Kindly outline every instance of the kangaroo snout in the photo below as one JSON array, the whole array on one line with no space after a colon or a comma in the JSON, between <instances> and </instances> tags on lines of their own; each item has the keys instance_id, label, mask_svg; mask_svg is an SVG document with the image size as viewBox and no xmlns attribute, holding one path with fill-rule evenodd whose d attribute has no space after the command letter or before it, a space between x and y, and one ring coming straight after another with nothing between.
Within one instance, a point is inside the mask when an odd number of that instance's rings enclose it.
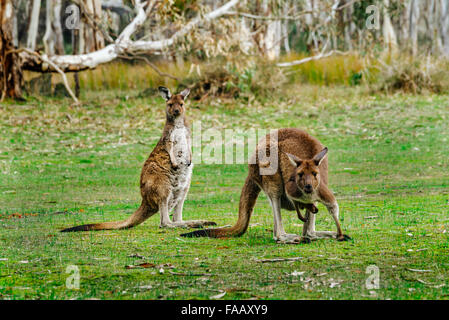
<instances>
[{"instance_id":1,"label":"kangaroo snout","mask_svg":"<svg viewBox=\"0 0 449 320\"><path fill-rule=\"evenodd\" d=\"M313 189L311 184L306 184L304 188L304 191L307 193L312 193Z\"/></svg>"}]
</instances>

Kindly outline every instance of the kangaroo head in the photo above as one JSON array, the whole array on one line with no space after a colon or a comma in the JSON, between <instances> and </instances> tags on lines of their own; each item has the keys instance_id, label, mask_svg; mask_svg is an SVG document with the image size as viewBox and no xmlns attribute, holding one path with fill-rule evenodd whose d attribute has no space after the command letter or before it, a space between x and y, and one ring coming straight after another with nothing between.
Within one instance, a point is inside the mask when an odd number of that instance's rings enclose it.
<instances>
[{"instance_id":1,"label":"kangaroo head","mask_svg":"<svg viewBox=\"0 0 449 320\"><path fill-rule=\"evenodd\" d=\"M328 147L326 147L318 153L311 159L300 159L294 155L287 153L287 155L290 161L295 167L295 181L298 187L303 193L310 194L314 192L318 187L320 183L320 175L319 166L326 155L328 151Z\"/></svg>"},{"instance_id":2,"label":"kangaroo head","mask_svg":"<svg viewBox=\"0 0 449 320\"><path fill-rule=\"evenodd\" d=\"M185 111L184 100L186 99L190 92L189 88L184 89L180 94L171 95L170 91L167 87L160 86L158 89L160 94L166 101L166 114L168 118L173 119L184 115Z\"/></svg>"}]
</instances>

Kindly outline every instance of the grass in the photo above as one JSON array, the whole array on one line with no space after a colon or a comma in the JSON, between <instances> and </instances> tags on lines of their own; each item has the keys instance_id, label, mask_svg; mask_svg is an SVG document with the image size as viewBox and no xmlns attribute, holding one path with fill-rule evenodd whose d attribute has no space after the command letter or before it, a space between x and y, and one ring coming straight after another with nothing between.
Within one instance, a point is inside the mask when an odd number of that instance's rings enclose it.
<instances>
[{"instance_id":1,"label":"grass","mask_svg":"<svg viewBox=\"0 0 449 320\"><path fill-rule=\"evenodd\" d=\"M129 230L63 234L58 232L62 228L86 222L112 221L125 218L138 207L140 199L138 184L141 166L159 138L164 121L164 103L159 97L138 98L137 92L123 91L84 92L83 106L72 106L69 99L34 98L23 104L8 102L0 105L0 299L208 299L224 290L226 299L445 299L449 296L449 215L448 155L449 121L449 95L421 95L368 96L358 89L300 86L276 100L212 100L190 103L188 113L191 119L202 121L203 128L234 129L298 127L306 129L329 147L330 185L339 200L343 230L354 238L349 242L323 240L301 245L279 245L272 240L272 213L265 195L259 197L248 232L240 238L224 239L187 239L178 237L184 230L159 230L159 216L154 216L141 225ZM236 221L239 196L247 171L245 165L195 165L191 189L184 207L185 219L211 219L221 225L232 224ZM367 268L370 264L379 267L380 289L366 289ZM66 288L68 265L76 265L80 271L80 290ZM302 226L294 213L282 211L287 232L300 234ZM317 221L317 230L331 230L335 228L324 207L320 205ZM257 259L301 257L298 261L261 263ZM124 268L144 262L155 264L156 268Z\"/></svg>"}]
</instances>

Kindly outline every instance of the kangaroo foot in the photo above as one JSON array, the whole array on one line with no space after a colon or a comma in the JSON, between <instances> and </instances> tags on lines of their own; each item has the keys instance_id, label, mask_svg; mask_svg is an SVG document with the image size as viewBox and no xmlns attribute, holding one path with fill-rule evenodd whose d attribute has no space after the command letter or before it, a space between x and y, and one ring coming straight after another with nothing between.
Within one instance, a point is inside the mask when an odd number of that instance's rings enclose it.
<instances>
[{"instance_id":1,"label":"kangaroo foot","mask_svg":"<svg viewBox=\"0 0 449 320\"><path fill-rule=\"evenodd\" d=\"M346 241L351 240L353 239L349 236L345 234L341 234L343 235L337 236L337 241Z\"/></svg>"},{"instance_id":2,"label":"kangaroo foot","mask_svg":"<svg viewBox=\"0 0 449 320\"><path fill-rule=\"evenodd\" d=\"M300 243L305 244L311 243L312 239L311 238L306 236L302 236L300 239Z\"/></svg>"},{"instance_id":3,"label":"kangaroo foot","mask_svg":"<svg viewBox=\"0 0 449 320\"><path fill-rule=\"evenodd\" d=\"M200 220L189 220L187 221L178 221L167 223L169 224L160 225L161 228L200 228L206 226L214 226L217 224L216 223L212 221Z\"/></svg>"},{"instance_id":4,"label":"kangaroo foot","mask_svg":"<svg viewBox=\"0 0 449 320\"><path fill-rule=\"evenodd\" d=\"M299 235L293 234L282 234L274 238L274 240L277 242L275 243L288 244L296 244L300 243L300 239Z\"/></svg>"}]
</instances>

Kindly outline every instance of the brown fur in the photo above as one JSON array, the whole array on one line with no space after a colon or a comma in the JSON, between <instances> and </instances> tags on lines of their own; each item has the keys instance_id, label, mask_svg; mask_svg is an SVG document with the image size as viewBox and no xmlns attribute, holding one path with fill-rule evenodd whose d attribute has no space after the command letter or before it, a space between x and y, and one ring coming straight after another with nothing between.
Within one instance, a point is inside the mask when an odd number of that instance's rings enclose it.
<instances>
[{"instance_id":1,"label":"brown fur","mask_svg":"<svg viewBox=\"0 0 449 320\"><path fill-rule=\"evenodd\" d=\"M172 154L173 143L170 139L170 135L177 123L183 122L188 134L187 138L190 142L190 129L185 116L184 98L188 95L188 91L183 91L182 93L171 96L169 90L160 86L160 91L166 99L166 121L161 138L145 162L143 166L140 178L140 187L142 202L139 208L127 219L123 221L92 224L88 224L65 229L60 231L64 232L98 230L115 229L126 229L138 225L159 211L166 202L173 188L173 177L176 176L179 165ZM197 222L186 226L197 227L203 225L213 225L216 223L210 222ZM192 157L190 152L186 166L190 166ZM190 182L189 180L185 194L187 193ZM161 226L169 226L167 225L162 225L162 215L161 217Z\"/></svg>"},{"instance_id":2,"label":"brown fur","mask_svg":"<svg viewBox=\"0 0 449 320\"><path fill-rule=\"evenodd\" d=\"M313 202L318 201L330 208L336 207L338 217L338 206L332 193L328 188L328 162L326 157L320 161L319 165L313 158L325 148L318 140L304 131L298 129L288 128L278 130L278 153L279 165L275 174L271 175L261 175L259 169L267 164L258 162L249 165L249 172L242 190L240 200L238 222L232 227L201 230L181 235L188 237L201 236L218 237L240 236L246 232L252 212L260 190L263 189L270 199L277 199L282 209L291 210L296 210L300 219L306 222L305 228L310 226L310 230L304 230L303 235L308 236L307 232L314 233L314 219L310 218L310 213L318 211ZM300 198L307 193L304 189L306 184L312 185L314 199L299 201L292 200L292 198ZM260 143L252 157L256 157L259 149L265 147L267 155L269 151L269 137L267 136L267 144ZM337 238L342 240L349 238L342 234L337 218ZM299 167L293 163L288 154L293 155L297 160L304 159ZM307 218L303 218L299 212L299 208L306 208ZM298 173L302 173L302 177L299 177ZM282 224L279 230L283 231Z\"/></svg>"}]
</instances>

